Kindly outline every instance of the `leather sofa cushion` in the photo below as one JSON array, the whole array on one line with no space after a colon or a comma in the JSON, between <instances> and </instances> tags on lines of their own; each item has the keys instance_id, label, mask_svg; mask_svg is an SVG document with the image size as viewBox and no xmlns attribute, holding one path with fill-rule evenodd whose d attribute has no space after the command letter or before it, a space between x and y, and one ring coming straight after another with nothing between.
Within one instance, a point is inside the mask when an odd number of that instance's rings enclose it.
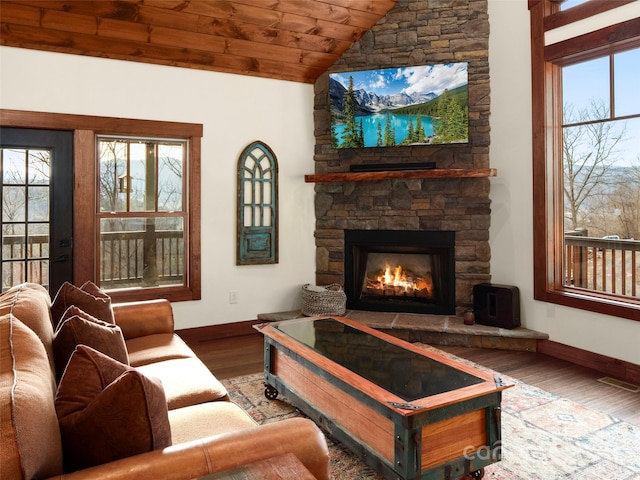
<instances>
[{"instance_id":1,"label":"leather sofa cushion","mask_svg":"<svg viewBox=\"0 0 640 480\"><path fill-rule=\"evenodd\" d=\"M156 362L179 358L196 358L195 354L182 339L173 333L161 333L134 338L126 340L127 351L129 355L130 365L136 367Z\"/></svg>"},{"instance_id":2,"label":"leather sofa cushion","mask_svg":"<svg viewBox=\"0 0 640 480\"><path fill-rule=\"evenodd\" d=\"M172 435L174 445L211 436L219 435L248 429L259 428L256 422L237 404L230 402L210 402L202 404L194 405L169 411L169 420L171 425Z\"/></svg>"},{"instance_id":3,"label":"leather sofa cushion","mask_svg":"<svg viewBox=\"0 0 640 480\"><path fill-rule=\"evenodd\" d=\"M61 378L68 361L77 345L81 344L89 346L114 359L127 365L129 361L124 338L120 328L114 324L101 321L83 311L77 307L71 305L63 315L54 336L53 343L53 350L55 362L57 380Z\"/></svg>"},{"instance_id":4,"label":"leather sofa cushion","mask_svg":"<svg viewBox=\"0 0 640 480\"><path fill-rule=\"evenodd\" d=\"M74 305L96 318L105 322L115 324L110 297L101 291L96 285L91 282L87 282L80 287L65 281L58 291L51 305L51 318L56 329L64 313L70 306Z\"/></svg>"},{"instance_id":5,"label":"leather sofa cushion","mask_svg":"<svg viewBox=\"0 0 640 480\"><path fill-rule=\"evenodd\" d=\"M62 473L62 450L59 427L54 407L55 389L55 381L43 344L31 329L11 314L0 316L0 477L10 479L48 478Z\"/></svg>"},{"instance_id":6,"label":"leather sofa cushion","mask_svg":"<svg viewBox=\"0 0 640 480\"><path fill-rule=\"evenodd\" d=\"M160 381L146 376L129 366L115 360L87 346L79 345L70 360L59 385L55 403L62 440L65 472L70 472L171 445L171 434L164 392Z\"/></svg>"},{"instance_id":7,"label":"leather sofa cushion","mask_svg":"<svg viewBox=\"0 0 640 480\"><path fill-rule=\"evenodd\" d=\"M24 283L8 290L0 295L0 315L11 313L38 336L42 343L49 359L51 371L53 372L54 364L52 349L52 343L54 331L50 316L49 310L51 303L48 291L41 285L33 283Z\"/></svg>"},{"instance_id":8,"label":"leather sofa cushion","mask_svg":"<svg viewBox=\"0 0 640 480\"><path fill-rule=\"evenodd\" d=\"M174 321L172 305L167 299L155 299L134 302L118 303L112 304L113 311L116 324L120 326L122 330L126 340L134 338L157 334L174 332Z\"/></svg>"},{"instance_id":9,"label":"leather sofa cushion","mask_svg":"<svg viewBox=\"0 0 640 480\"><path fill-rule=\"evenodd\" d=\"M221 400L228 400L228 395L226 389L220 382L198 358L181 358L162 361L138 367L137 368L141 373L158 378L162 381L169 410L205 402Z\"/></svg>"}]
</instances>

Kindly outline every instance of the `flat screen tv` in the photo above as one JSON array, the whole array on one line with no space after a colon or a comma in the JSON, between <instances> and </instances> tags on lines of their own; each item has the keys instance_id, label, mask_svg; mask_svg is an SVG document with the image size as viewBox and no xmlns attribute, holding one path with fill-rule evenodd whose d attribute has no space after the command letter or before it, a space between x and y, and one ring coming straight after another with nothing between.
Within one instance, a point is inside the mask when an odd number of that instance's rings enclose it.
<instances>
[{"instance_id":1,"label":"flat screen tv","mask_svg":"<svg viewBox=\"0 0 640 480\"><path fill-rule=\"evenodd\" d=\"M332 146L338 148L393 147L397 146L468 143L468 62L451 63L334 73L329 75L329 102L331 114L331 132Z\"/></svg>"}]
</instances>

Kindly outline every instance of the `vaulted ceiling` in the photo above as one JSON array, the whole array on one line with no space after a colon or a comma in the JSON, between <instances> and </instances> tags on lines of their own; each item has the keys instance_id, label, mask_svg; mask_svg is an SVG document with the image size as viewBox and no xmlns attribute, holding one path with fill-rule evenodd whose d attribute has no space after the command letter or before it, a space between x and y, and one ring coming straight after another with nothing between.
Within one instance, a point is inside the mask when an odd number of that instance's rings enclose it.
<instances>
[{"instance_id":1,"label":"vaulted ceiling","mask_svg":"<svg viewBox=\"0 0 640 480\"><path fill-rule=\"evenodd\" d=\"M76 0L56 1L2 0L0 7L0 45L183 67L312 83L324 72L356 41L395 6L397 0L148 0L88 1Z\"/></svg>"}]
</instances>

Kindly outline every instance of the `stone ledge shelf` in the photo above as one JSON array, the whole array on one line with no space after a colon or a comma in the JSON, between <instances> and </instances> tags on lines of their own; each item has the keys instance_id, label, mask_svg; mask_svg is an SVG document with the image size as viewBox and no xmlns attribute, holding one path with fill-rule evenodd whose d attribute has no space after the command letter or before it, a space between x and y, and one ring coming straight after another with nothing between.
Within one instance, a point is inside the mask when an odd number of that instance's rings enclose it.
<instances>
[{"instance_id":1,"label":"stone ledge shelf","mask_svg":"<svg viewBox=\"0 0 640 480\"><path fill-rule=\"evenodd\" d=\"M484 169L437 169L384 171L366 172L350 172L336 173L314 174L304 175L305 183L332 183L366 181L373 181L389 179L418 178L469 178L492 177L497 176L497 169L493 168L488 168Z\"/></svg>"},{"instance_id":2,"label":"stone ledge shelf","mask_svg":"<svg viewBox=\"0 0 640 480\"><path fill-rule=\"evenodd\" d=\"M513 329L506 329L477 324L471 325L465 325L462 318L455 316L401 313L374 312L354 310L347 310L344 316L350 319L410 342L419 342L435 345L450 345L536 352L537 346L537 340L548 340L549 335L521 327ZM304 317L299 309L285 312L258 314L258 320L269 321L281 321Z\"/></svg>"}]
</instances>

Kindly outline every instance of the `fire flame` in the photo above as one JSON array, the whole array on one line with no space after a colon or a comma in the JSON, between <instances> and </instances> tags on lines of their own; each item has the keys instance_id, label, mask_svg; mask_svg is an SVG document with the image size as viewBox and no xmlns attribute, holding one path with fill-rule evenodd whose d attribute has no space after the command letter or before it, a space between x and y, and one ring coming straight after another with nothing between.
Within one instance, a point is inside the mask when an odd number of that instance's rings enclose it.
<instances>
[{"instance_id":1,"label":"fire flame","mask_svg":"<svg viewBox=\"0 0 640 480\"><path fill-rule=\"evenodd\" d=\"M386 264L386 266L384 274L375 278L385 286L403 287L405 292L409 292L414 290L414 282L408 281L405 273L400 265L393 269L393 274L391 274L391 268L389 264Z\"/></svg>"},{"instance_id":2,"label":"fire flame","mask_svg":"<svg viewBox=\"0 0 640 480\"><path fill-rule=\"evenodd\" d=\"M393 268L387 263L384 270L378 274L367 280L367 290L372 293L376 291L385 292L390 292L384 294L399 295L406 295L404 294L417 295L423 297L431 297L433 293L433 285L430 273L422 277L414 277L414 273L405 271L402 266L399 265Z\"/></svg>"}]
</instances>

